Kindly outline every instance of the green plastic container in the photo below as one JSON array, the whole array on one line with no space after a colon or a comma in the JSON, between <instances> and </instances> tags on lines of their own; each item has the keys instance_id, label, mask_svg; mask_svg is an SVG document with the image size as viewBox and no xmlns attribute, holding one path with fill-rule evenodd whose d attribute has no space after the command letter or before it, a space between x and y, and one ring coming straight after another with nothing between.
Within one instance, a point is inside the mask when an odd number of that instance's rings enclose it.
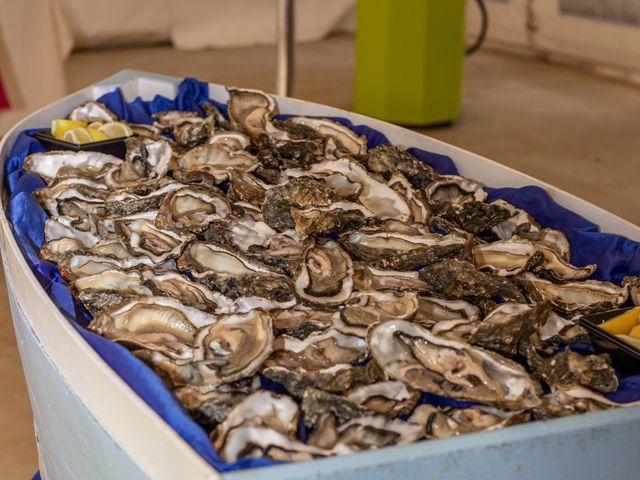
<instances>
[{"instance_id":1,"label":"green plastic container","mask_svg":"<svg viewBox=\"0 0 640 480\"><path fill-rule=\"evenodd\" d=\"M355 87L355 110L360 113L402 125L419 126L448 123L458 118L460 113L462 80L465 45L464 40L465 0L358 0Z\"/></svg>"}]
</instances>

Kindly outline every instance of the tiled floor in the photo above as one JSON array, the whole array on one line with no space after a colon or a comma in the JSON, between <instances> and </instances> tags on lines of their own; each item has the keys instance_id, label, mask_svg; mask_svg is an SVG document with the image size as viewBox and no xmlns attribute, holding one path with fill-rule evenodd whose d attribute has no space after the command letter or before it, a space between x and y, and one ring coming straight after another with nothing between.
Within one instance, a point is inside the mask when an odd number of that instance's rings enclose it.
<instances>
[{"instance_id":1,"label":"tiled floor","mask_svg":"<svg viewBox=\"0 0 640 480\"><path fill-rule=\"evenodd\" d=\"M592 76L570 68L491 52L481 52L467 61L463 116L453 127L420 130L427 134L481 154L547 181L593 202L636 223L640 223L635 181L640 175L640 88ZM144 48L129 48L73 53L67 65L69 90L81 88L123 68L133 68L180 76L192 75L211 82L273 90L274 50L268 47L195 52L177 52L166 46ZM0 374L4 386L0 403L0 479L29 479L37 468L29 404L9 315L4 284L0 286ZM351 37L339 36L317 43L298 46L295 97L350 109L352 100L353 42Z\"/></svg>"}]
</instances>

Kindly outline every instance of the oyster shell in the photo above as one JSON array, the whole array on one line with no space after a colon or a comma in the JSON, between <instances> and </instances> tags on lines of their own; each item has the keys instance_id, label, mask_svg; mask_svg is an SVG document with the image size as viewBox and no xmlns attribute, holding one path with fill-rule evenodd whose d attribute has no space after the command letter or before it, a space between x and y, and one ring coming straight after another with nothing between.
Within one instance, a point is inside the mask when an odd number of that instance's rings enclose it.
<instances>
[{"instance_id":1,"label":"oyster shell","mask_svg":"<svg viewBox=\"0 0 640 480\"><path fill-rule=\"evenodd\" d=\"M331 368L339 364L352 364L366 359L368 354L367 342L358 336L343 334L333 328L323 332L312 333L302 340L284 335L276 338L273 347L274 353L266 363L267 367L276 366L294 370L299 368L305 370L319 370Z\"/></svg>"},{"instance_id":2,"label":"oyster shell","mask_svg":"<svg viewBox=\"0 0 640 480\"><path fill-rule=\"evenodd\" d=\"M488 271L500 276L507 276L516 275L530 268L537 263L542 262L541 254L535 255L538 253L538 249L531 241L517 238L509 238L509 239L487 244L479 244L472 247L472 252L474 263L479 270Z\"/></svg>"},{"instance_id":3,"label":"oyster shell","mask_svg":"<svg viewBox=\"0 0 640 480\"><path fill-rule=\"evenodd\" d=\"M345 325L363 330L363 335L366 334L366 330L369 326L395 318L402 319L411 319L415 314L419 307L418 296L416 292L410 291L399 292L393 291L365 290L354 292L351 296L345 306L340 310L340 316Z\"/></svg>"},{"instance_id":4,"label":"oyster shell","mask_svg":"<svg viewBox=\"0 0 640 480\"><path fill-rule=\"evenodd\" d=\"M618 380L611 364L611 360L608 354L592 355L582 355L567 349L548 358L539 355L531 345L527 345L525 351L527 362L533 374L553 388L578 384L602 392L612 392L618 388Z\"/></svg>"},{"instance_id":5,"label":"oyster shell","mask_svg":"<svg viewBox=\"0 0 640 480\"><path fill-rule=\"evenodd\" d=\"M395 417L407 415L414 409L420 398L419 392L408 387L405 383L398 381L384 381L358 387L347 392L346 396L350 401L363 406L372 412L390 417Z\"/></svg>"},{"instance_id":6,"label":"oyster shell","mask_svg":"<svg viewBox=\"0 0 640 480\"><path fill-rule=\"evenodd\" d=\"M426 267L420 270L420 278L428 284L435 292L456 298L474 297L489 298L497 295L502 297L506 300L512 300L518 302L524 302L525 298L516 286L505 278L481 272L475 269L473 265L464 261L449 259Z\"/></svg>"},{"instance_id":7,"label":"oyster shell","mask_svg":"<svg viewBox=\"0 0 640 480\"><path fill-rule=\"evenodd\" d=\"M191 371L186 383L199 385L203 384L215 386L236 381L253 376L272 352L273 336L272 316L268 313L257 309L246 313L218 317L218 321L200 330L194 340L193 361L190 365Z\"/></svg>"},{"instance_id":8,"label":"oyster shell","mask_svg":"<svg viewBox=\"0 0 640 480\"><path fill-rule=\"evenodd\" d=\"M417 425L396 419L390 419L383 416L363 416L349 421L337 429L338 439L334 451L340 448L346 448L348 452L377 449L392 445L403 445L417 441L422 436L422 429Z\"/></svg>"},{"instance_id":9,"label":"oyster shell","mask_svg":"<svg viewBox=\"0 0 640 480\"><path fill-rule=\"evenodd\" d=\"M197 233L207 228L211 222L227 218L231 212L231 207L223 194L209 188L196 186L190 186L175 190L165 196L159 208L155 223L158 228L169 230L179 233Z\"/></svg>"},{"instance_id":10,"label":"oyster shell","mask_svg":"<svg viewBox=\"0 0 640 480\"><path fill-rule=\"evenodd\" d=\"M337 201L328 206L320 207L313 206L302 209L293 207L290 209L291 215L295 223L295 230L300 238L305 238L311 235L335 233L360 228L369 222L367 219L373 217L373 213L369 211L364 207L357 203L341 201Z\"/></svg>"},{"instance_id":11,"label":"oyster shell","mask_svg":"<svg viewBox=\"0 0 640 480\"><path fill-rule=\"evenodd\" d=\"M342 249L338 243L331 240L326 240L321 243L319 239L317 242L311 242L303 252L301 261L294 275L294 284L296 295L300 298L308 302L325 306L335 306L347 302L353 290L353 266L350 256Z\"/></svg>"},{"instance_id":12,"label":"oyster shell","mask_svg":"<svg viewBox=\"0 0 640 480\"><path fill-rule=\"evenodd\" d=\"M627 276L623 280L622 285L628 287L629 291L629 295L635 306L640 305L640 277Z\"/></svg>"},{"instance_id":13,"label":"oyster shell","mask_svg":"<svg viewBox=\"0 0 640 480\"><path fill-rule=\"evenodd\" d=\"M274 313L274 329L277 335L286 335L300 339L304 339L312 333L325 331L334 325L334 318L340 314L332 311L313 309L299 305L294 307Z\"/></svg>"},{"instance_id":14,"label":"oyster shell","mask_svg":"<svg viewBox=\"0 0 640 480\"><path fill-rule=\"evenodd\" d=\"M529 337L534 331L538 331L550 313L550 304L544 303L533 306L521 303L508 302L500 305L490 312L478 326L470 341L474 345L493 350L510 357L515 355L521 342Z\"/></svg>"},{"instance_id":15,"label":"oyster shell","mask_svg":"<svg viewBox=\"0 0 640 480\"><path fill-rule=\"evenodd\" d=\"M358 196L358 201L365 207L381 219L395 219L404 222L409 220L411 213L409 206L403 197L387 185L375 178L359 163L349 158L341 158L337 160L327 160L312 165L308 171L312 173L332 175L339 172L352 182L361 184L362 188Z\"/></svg>"},{"instance_id":16,"label":"oyster shell","mask_svg":"<svg viewBox=\"0 0 640 480\"><path fill-rule=\"evenodd\" d=\"M170 182L157 189L152 190L151 192L140 195L127 189L114 191L105 199L106 207L110 214L121 216L128 216L148 211L156 211L160 206L164 197L168 194L184 187L183 183L175 182Z\"/></svg>"},{"instance_id":17,"label":"oyster shell","mask_svg":"<svg viewBox=\"0 0 640 480\"><path fill-rule=\"evenodd\" d=\"M112 168L119 165L124 161L114 156L102 153L90 151L73 152L67 151L48 151L30 154L25 159L23 163L23 168L25 172L32 172L38 174L49 186L53 182L68 178L85 178L94 180L101 179Z\"/></svg>"},{"instance_id":18,"label":"oyster shell","mask_svg":"<svg viewBox=\"0 0 640 480\"><path fill-rule=\"evenodd\" d=\"M428 439L443 439L468 433L497 430L503 427L528 421L530 415L521 411L508 412L489 407L480 406L462 409L443 407L438 407L431 405L419 405L408 420L407 422L422 426L424 430L424 437Z\"/></svg>"},{"instance_id":19,"label":"oyster shell","mask_svg":"<svg viewBox=\"0 0 640 480\"><path fill-rule=\"evenodd\" d=\"M344 246L358 259L380 269L409 270L436 262L441 259L452 256L464 247L466 240L455 235L424 234L416 236L390 232L361 230L351 233L343 242Z\"/></svg>"},{"instance_id":20,"label":"oyster shell","mask_svg":"<svg viewBox=\"0 0 640 480\"><path fill-rule=\"evenodd\" d=\"M57 182L48 187L41 188L34 191L33 194L46 211L52 216L62 216L77 219L89 216L102 216L106 214L105 198L108 194L105 183L83 178L68 178Z\"/></svg>"},{"instance_id":21,"label":"oyster shell","mask_svg":"<svg viewBox=\"0 0 640 480\"><path fill-rule=\"evenodd\" d=\"M381 145L369 151L366 158L367 166L371 171L380 174L387 180L391 180L394 175L398 172L408 179L412 186L417 189L423 190L433 181L439 177L430 166L425 163L420 161L407 151L392 145Z\"/></svg>"},{"instance_id":22,"label":"oyster shell","mask_svg":"<svg viewBox=\"0 0 640 480\"><path fill-rule=\"evenodd\" d=\"M96 231L85 231L75 228L80 226L77 221L72 218L66 217L51 217L45 221L44 233L45 241L49 242L60 239L74 239L78 244L87 249L93 247L100 239ZM94 227L92 224L89 228Z\"/></svg>"},{"instance_id":23,"label":"oyster shell","mask_svg":"<svg viewBox=\"0 0 640 480\"><path fill-rule=\"evenodd\" d=\"M337 194L327 187L324 182L307 177L301 177L292 179L281 185L269 189L266 194L262 209L264 220L268 225L277 230L290 229L295 227L296 223L291 213L294 207L300 209L311 206L328 206L338 199Z\"/></svg>"},{"instance_id":24,"label":"oyster shell","mask_svg":"<svg viewBox=\"0 0 640 480\"><path fill-rule=\"evenodd\" d=\"M257 168L258 164L254 156L243 150L231 150L219 144L210 145L206 144L195 147L189 150L178 159L177 168L174 172L175 178L186 183L198 182L208 184L219 184L229 179L227 170L231 168L244 172L252 172Z\"/></svg>"},{"instance_id":25,"label":"oyster shell","mask_svg":"<svg viewBox=\"0 0 640 480\"><path fill-rule=\"evenodd\" d=\"M123 259L119 259L111 257L105 257L94 255L75 255L60 262L59 268L62 275L65 280L70 281L85 276L97 274L104 271L113 269L122 270L128 270L143 265L150 266L154 265L154 261L145 256L137 257L130 257Z\"/></svg>"},{"instance_id":26,"label":"oyster shell","mask_svg":"<svg viewBox=\"0 0 640 480\"><path fill-rule=\"evenodd\" d=\"M520 233L525 231L534 232L540 232L540 227L536 221L525 211L503 200L499 199L490 203L506 210L511 214L510 217L498 224L492 227L492 231L500 240L507 240L513 237L518 232Z\"/></svg>"},{"instance_id":27,"label":"oyster shell","mask_svg":"<svg viewBox=\"0 0 640 480\"><path fill-rule=\"evenodd\" d=\"M342 396L329 393L317 389L309 388L304 391L301 404L305 426L309 428L317 429L327 420L325 416L330 415L334 419L336 424L340 425L345 423L353 418L368 414L367 409L357 404Z\"/></svg>"},{"instance_id":28,"label":"oyster shell","mask_svg":"<svg viewBox=\"0 0 640 480\"><path fill-rule=\"evenodd\" d=\"M421 280L417 271L405 271L383 270L364 265L358 262L354 262L354 288L357 290L371 290L382 289L405 290L430 291L429 285Z\"/></svg>"},{"instance_id":29,"label":"oyster shell","mask_svg":"<svg viewBox=\"0 0 640 480\"><path fill-rule=\"evenodd\" d=\"M358 135L352 130L335 121L324 118L304 117L290 117L288 122L305 126L314 130L319 134L334 141L337 152L355 156L366 154L367 148L367 141L366 137ZM327 152L335 155L335 152Z\"/></svg>"},{"instance_id":30,"label":"oyster shell","mask_svg":"<svg viewBox=\"0 0 640 480\"><path fill-rule=\"evenodd\" d=\"M542 279L529 272L525 272L522 277L528 287L527 294L532 300L537 301L544 299L549 301L557 308L566 312L587 312L598 311L616 308L625 302L628 297L628 289L624 287L619 287L611 283L592 280L588 280L580 282L570 282L559 284Z\"/></svg>"},{"instance_id":31,"label":"oyster shell","mask_svg":"<svg viewBox=\"0 0 640 480\"><path fill-rule=\"evenodd\" d=\"M451 300L434 297L424 296L418 296L418 308L415 314L411 320L427 328L431 328L438 323L454 320L463 320L469 323L474 323L480 320L480 309L474 305L464 300Z\"/></svg>"},{"instance_id":32,"label":"oyster shell","mask_svg":"<svg viewBox=\"0 0 640 480\"><path fill-rule=\"evenodd\" d=\"M244 150L251 145L251 139L246 135L242 133L233 131L219 130L209 137L208 143L211 145L218 145L232 151Z\"/></svg>"},{"instance_id":33,"label":"oyster shell","mask_svg":"<svg viewBox=\"0 0 640 480\"><path fill-rule=\"evenodd\" d=\"M100 122L109 122L118 120L116 115L103 103L91 100L84 103L74 108L69 114L68 118L75 121L83 121L87 123Z\"/></svg>"},{"instance_id":34,"label":"oyster shell","mask_svg":"<svg viewBox=\"0 0 640 480\"><path fill-rule=\"evenodd\" d=\"M582 386L576 385L571 385L557 388L543 397L543 405L534 411L538 418L542 418L562 416L599 411L612 408L638 407L640 402L618 403L608 399L600 394Z\"/></svg>"},{"instance_id":35,"label":"oyster shell","mask_svg":"<svg viewBox=\"0 0 640 480\"><path fill-rule=\"evenodd\" d=\"M483 202L486 198L487 194L480 183L466 178L454 175L444 175L435 180L425 188L427 199L430 203L438 203L461 204L473 201Z\"/></svg>"},{"instance_id":36,"label":"oyster shell","mask_svg":"<svg viewBox=\"0 0 640 480\"><path fill-rule=\"evenodd\" d=\"M212 291L202 284L191 281L185 276L173 271L159 269L145 268L140 271L140 281L156 295L164 295L169 296L181 301L183 304L220 315L225 314L234 313L237 308L235 302L218 292Z\"/></svg>"},{"instance_id":37,"label":"oyster shell","mask_svg":"<svg viewBox=\"0 0 640 480\"><path fill-rule=\"evenodd\" d=\"M442 204L434 211L441 217L451 221L458 225L464 230L475 235L489 230L494 226L509 218L511 214L508 210L496 205L473 200L459 204Z\"/></svg>"},{"instance_id":38,"label":"oyster shell","mask_svg":"<svg viewBox=\"0 0 640 480\"><path fill-rule=\"evenodd\" d=\"M131 297L136 296L150 296L154 293L148 288L142 284L141 274L137 271L106 270L100 273L79 278L70 283L70 287L73 293L77 295L81 302L95 315L100 312L107 310L125 302Z\"/></svg>"},{"instance_id":39,"label":"oyster shell","mask_svg":"<svg viewBox=\"0 0 640 480\"><path fill-rule=\"evenodd\" d=\"M427 205L426 200L422 191L414 189L408 179L401 172L395 172L388 181L387 185L404 197L411 211L411 219L413 222L426 223L430 220L431 212Z\"/></svg>"},{"instance_id":40,"label":"oyster shell","mask_svg":"<svg viewBox=\"0 0 640 480\"><path fill-rule=\"evenodd\" d=\"M124 162L109 170L105 177L106 184L112 189L124 188L155 183L167 174L172 156L172 149L168 141L134 137L126 140L127 151Z\"/></svg>"},{"instance_id":41,"label":"oyster shell","mask_svg":"<svg viewBox=\"0 0 640 480\"><path fill-rule=\"evenodd\" d=\"M119 234L126 242L128 248L135 254L143 255L148 257L156 264L161 263L171 258L175 258L179 256L186 244L194 238L193 236L188 234L182 235L169 230L165 230L158 228L155 224L156 212L145 212L147 213L122 218L115 221L116 229Z\"/></svg>"},{"instance_id":42,"label":"oyster shell","mask_svg":"<svg viewBox=\"0 0 640 480\"><path fill-rule=\"evenodd\" d=\"M295 435L298 423L299 411L298 405L289 397L275 394L269 391L259 391L249 395L231 409L224 419L211 434L214 447L218 450L223 450L228 435L233 429L243 426L258 426L271 428L291 438Z\"/></svg>"},{"instance_id":43,"label":"oyster shell","mask_svg":"<svg viewBox=\"0 0 640 480\"><path fill-rule=\"evenodd\" d=\"M112 340L132 348L144 348L151 351L156 351L176 360L191 360L194 353L192 349L199 328L217 323L217 318L192 307L188 307L173 298L151 296L147 297L134 298L113 310L101 314L94 318L90 324L89 329Z\"/></svg>"},{"instance_id":44,"label":"oyster shell","mask_svg":"<svg viewBox=\"0 0 640 480\"><path fill-rule=\"evenodd\" d=\"M424 328L405 320L393 320L371 327L368 338L372 356L390 377L404 382L419 390L445 396L459 400L470 400L498 406L511 410L535 407L540 404L540 386L530 378L526 371L518 364L492 352L458 341L448 340L434 335Z\"/></svg>"},{"instance_id":45,"label":"oyster shell","mask_svg":"<svg viewBox=\"0 0 640 480\"><path fill-rule=\"evenodd\" d=\"M229 179L229 189L227 194L230 200L235 202L240 201L250 203L258 207L263 205L267 190L272 187L249 173L232 168L227 171Z\"/></svg>"},{"instance_id":46,"label":"oyster shell","mask_svg":"<svg viewBox=\"0 0 640 480\"><path fill-rule=\"evenodd\" d=\"M234 130L238 130L251 136L272 132L275 128L271 122L273 118L278 112L278 108L274 99L260 91L250 89L228 88L229 97L228 106L228 113L231 125Z\"/></svg>"}]
</instances>

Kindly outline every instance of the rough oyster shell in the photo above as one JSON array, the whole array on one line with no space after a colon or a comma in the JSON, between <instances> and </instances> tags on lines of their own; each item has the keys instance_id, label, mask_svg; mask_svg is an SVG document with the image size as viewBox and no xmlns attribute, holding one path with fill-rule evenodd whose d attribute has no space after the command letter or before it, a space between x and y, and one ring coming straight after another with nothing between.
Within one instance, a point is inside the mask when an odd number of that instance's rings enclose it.
<instances>
[{"instance_id":1,"label":"rough oyster shell","mask_svg":"<svg viewBox=\"0 0 640 480\"><path fill-rule=\"evenodd\" d=\"M83 121L87 123L100 122L106 122L117 121L117 116L103 103L91 100L84 103L74 108L69 114L68 118L75 121Z\"/></svg>"},{"instance_id":2,"label":"rough oyster shell","mask_svg":"<svg viewBox=\"0 0 640 480\"><path fill-rule=\"evenodd\" d=\"M175 190L165 196L159 208L155 221L155 225L162 229L174 231L178 233L197 233L207 228L211 222L227 218L230 214L231 208L226 198L222 193L205 187L190 186Z\"/></svg>"},{"instance_id":3,"label":"rough oyster shell","mask_svg":"<svg viewBox=\"0 0 640 480\"><path fill-rule=\"evenodd\" d=\"M145 138L132 137L126 140L127 151L124 162L109 170L105 177L106 184L112 189L124 188L155 183L167 174L172 156L172 149L167 140L156 140Z\"/></svg>"},{"instance_id":4,"label":"rough oyster shell","mask_svg":"<svg viewBox=\"0 0 640 480\"><path fill-rule=\"evenodd\" d=\"M368 168L373 172L380 174L388 181L398 172L402 174L406 177L413 187L422 190L426 188L438 176L430 166L425 163L420 161L407 151L392 145L381 145L369 151L366 158Z\"/></svg>"},{"instance_id":5,"label":"rough oyster shell","mask_svg":"<svg viewBox=\"0 0 640 480\"><path fill-rule=\"evenodd\" d=\"M175 178L186 183L200 182L207 184L219 184L229 179L227 169L232 168L244 172L252 172L259 166L254 156L243 150L233 151L219 144L210 145L206 144L195 147L189 150L178 159L177 167L174 173Z\"/></svg>"},{"instance_id":6,"label":"rough oyster shell","mask_svg":"<svg viewBox=\"0 0 640 480\"><path fill-rule=\"evenodd\" d=\"M478 182L462 177L454 175L444 175L433 181L425 190L427 200L431 203L439 203L460 204L472 201L477 201L482 202L486 199L487 195L483 188L483 185Z\"/></svg>"},{"instance_id":7,"label":"rough oyster shell","mask_svg":"<svg viewBox=\"0 0 640 480\"><path fill-rule=\"evenodd\" d=\"M346 397L351 401L357 404L365 407L372 412L390 417L395 417L407 415L414 409L420 398L419 392L408 387L405 383L398 381L384 381L358 387L347 392Z\"/></svg>"},{"instance_id":8,"label":"rough oyster shell","mask_svg":"<svg viewBox=\"0 0 640 480\"><path fill-rule=\"evenodd\" d=\"M127 189L113 191L105 200L107 210L112 214L120 216L128 216L148 211L156 211L160 206L164 197L168 194L185 186L181 183L177 182L169 182L157 189L153 189L151 192L144 194L138 194Z\"/></svg>"},{"instance_id":9,"label":"rough oyster shell","mask_svg":"<svg viewBox=\"0 0 640 480\"><path fill-rule=\"evenodd\" d=\"M288 122L305 126L314 130L323 137L327 137L331 139L335 142L335 147L338 152L356 156L366 154L367 148L367 141L366 137L358 135L352 130L337 122L324 118L302 117L293 117L288 119ZM326 152L334 154L336 152Z\"/></svg>"}]
</instances>

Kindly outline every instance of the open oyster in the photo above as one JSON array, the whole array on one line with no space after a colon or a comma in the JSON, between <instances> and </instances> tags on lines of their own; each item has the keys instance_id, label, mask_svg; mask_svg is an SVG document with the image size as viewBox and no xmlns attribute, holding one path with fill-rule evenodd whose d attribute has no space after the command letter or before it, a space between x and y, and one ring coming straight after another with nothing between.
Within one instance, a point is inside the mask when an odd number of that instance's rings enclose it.
<instances>
[{"instance_id":1,"label":"open oyster","mask_svg":"<svg viewBox=\"0 0 640 480\"><path fill-rule=\"evenodd\" d=\"M480 183L474 181L463 177L452 175L446 175L438 178L428 185L425 190L428 201L432 203L439 203L460 204L472 201L476 201L483 202L486 198L487 194Z\"/></svg>"},{"instance_id":2,"label":"open oyster","mask_svg":"<svg viewBox=\"0 0 640 480\"><path fill-rule=\"evenodd\" d=\"M380 174L388 181L398 172L402 174L410 182L413 187L421 190L426 188L433 180L439 177L430 166L422 162L405 150L392 145L381 145L369 151L366 158L368 168L373 172Z\"/></svg>"},{"instance_id":3,"label":"open oyster","mask_svg":"<svg viewBox=\"0 0 640 480\"><path fill-rule=\"evenodd\" d=\"M434 263L444 258L450 257L462 249L466 243L466 239L453 235L425 234L415 236L391 232L359 230L352 233L344 240L343 244L356 258L378 268L384 269L407 270Z\"/></svg>"},{"instance_id":4,"label":"open oyster","mask_svg":"<svg viewBox=\"0 0 640 480\"><path fill-rule=\"evenodd\" d=\"M117 116L103 103L91 100L86 102L75 108L70 112L68 118L75 121L83 121L87 123L98 122L109 122L117 120Z\"/></svg>"},{"instance_id":5,"label":"open oyster","mask_svg":"<svg viewBox=\"0 0 640 480\"><path fill-rule=\"evenodd\" d=\"M100 179L104 177L109 169L119 165L124 161L114 156L102 153L89 151L74 152L64 151L50 151L46 152L29 154L23 162L23 169L27 172L32 172L38 174L49 186L55 180L67 178L77 178Z\"/></svg>"},{"instance_id":6,"label":"open oyster","mask_svg":"<svg viewBox=\"0 0 640 480\"><path fill-rule=\"evenodd\" d=\"M460 400L472 400L513 410L533 407L540 404L541 388L519 364L486 350L472 346L463 342L450 340L434 335L424 328L410 322L395 319L375 326L369 332L368 339L372 356L390 377L404 382L419 390L449 397Z\"/></svg>"},{"instance_id":7,"label":"open oyster","mask_svg":"<svg viewBox=\"0 0 640 480\"><path fill-rule=\"evenodd\" d=\"M191 149L180 157L177 163L177 168L174 172L176 179L188 183L198 182L208 184L219 184L228 179L228 169L232 168L244 172L252 172L259 166L254 156L243 150L232 150L219 144L204 144Z\"/></svg>"},{"instance_id":8,"label":"open oyster","mask_svg":"<svg viewBox=\"0 0 640 480\"><path fill-rule=\"evenodd\" d=\"M126 140L127 150L125 161L117 166L109 170L105 177L105 181L111 189L124 188L146 184L151 184L164 177L168 170L172 154L172 148L166 140L154 140L147 138L132 137Z\"/></svg>"},{"instance_id":9,"label":"open oyster","mask_svg":"<svg viewBox=\"0 0 640 480\"><path fill-rule=\"evenodd\" d=\"M353 402L364 407L373 412L391 417L396 417L409 414L414 408L418 402L420 397L419 392L409 387L404 383L399 381L384 381L358 387L347 392L347 398Z\"/></svg>"},{"instance_id":10,"label":"open oyster","mask_svg":"<svg viewBox=\"0 0 640 480\"><path fill-rule=\"evenodd\" d=\"M322 243L310 243L303 253L301 261L294 276L295 295L308 302L325 306L334 306L344 303L350 296L353 289L353 266L350 256L335 242L330 240Z\"/></svg>"},{"instance_id":11,"label":"open oyster","mask_svg":"<svg viewBox=\"0 0 640 480\"><path fill-rule=\"evenodd\" d=\"M141 274L137 271L106 270L100 273L79 278L73 281L70 286L72 291L77 295L80 300L94 315L103 311L114 307L127 301L130 297L137 296L148 296L153 295L152 290L142 284Z\"/></svg>"},{"instance_id":12,"label":"open oyster","mask_svg":"<svg viewBox=\"0 0 640 480\"><path fill-rule=\"evenodd\" d=\"M159 228L174 231L180 233L196 233L206 229L211 222L225 218L230 215L231 208L226 198L222 193L205 187L191 186L175 190L164 197L158 211L155 223Z\"/></svg>"}]
</instances>

